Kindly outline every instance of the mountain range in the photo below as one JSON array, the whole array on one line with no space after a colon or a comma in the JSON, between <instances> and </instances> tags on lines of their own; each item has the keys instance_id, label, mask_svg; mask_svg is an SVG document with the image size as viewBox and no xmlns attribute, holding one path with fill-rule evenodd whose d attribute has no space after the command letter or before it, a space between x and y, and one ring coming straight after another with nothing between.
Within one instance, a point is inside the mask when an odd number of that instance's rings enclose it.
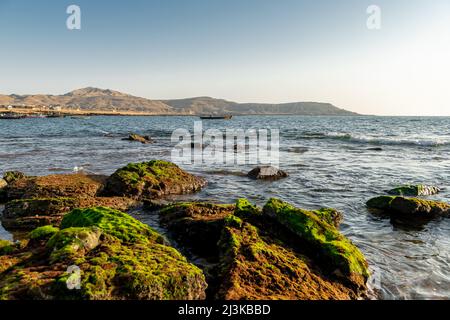
<instances>
[{"instance_id":1,"label":"mountain range","mask_svg":"<svg viewBox=\"0 0 450 320\"><path fill-rule=\"evenodd\" d=\"M284 115L357 115L356 113L341 109L329 103L309 102L298 102L277 104L257 103L240 103L208 97L200 97L170 100L154 100L138 97L112 90L89 87L88 88L78 89L62 95L46 95L42 94L30 95L0 95L0 105L27 106L60 106L65 109L95 110L129 112L139 112L153 114L211 115L221 115L225 114L236 115L267 115L271 114Z\"/></svg>"}]
</instances>

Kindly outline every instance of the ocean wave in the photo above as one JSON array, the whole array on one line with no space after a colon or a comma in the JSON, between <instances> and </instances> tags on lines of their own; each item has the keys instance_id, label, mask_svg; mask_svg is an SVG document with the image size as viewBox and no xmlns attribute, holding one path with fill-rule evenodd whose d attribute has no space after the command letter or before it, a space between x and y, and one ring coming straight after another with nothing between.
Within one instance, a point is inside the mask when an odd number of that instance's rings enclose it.
<instances>
[{"instance_id":1,"label":"ocean wave","mask_svg":"<svg viewBox=\"0 0 450 320\"><path fill-rule=\"evenodd\" d=\"M301 136L302 139L319 139L336 140L345 141L353 143L367 144L374 145L388 145L411 146L434 147L446 146L450 146L450 141L437 138L428 138L430 139L422 138L423 139L412 137L408 138L398 137L378 137L349 134L350 133L322 133L303 133Z\"/></svg>"}]
</instances>

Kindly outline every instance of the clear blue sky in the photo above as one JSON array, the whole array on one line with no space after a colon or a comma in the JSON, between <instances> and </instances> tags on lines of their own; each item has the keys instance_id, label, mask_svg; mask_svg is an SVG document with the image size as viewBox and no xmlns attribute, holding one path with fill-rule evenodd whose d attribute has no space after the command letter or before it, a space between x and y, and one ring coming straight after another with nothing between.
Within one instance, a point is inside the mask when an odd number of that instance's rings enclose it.
<instances>
[{"instance_id":1,"label":"clear blue sky","mask_svg":"<svg viewBox=\"0 0 450 320\"><path fill-rule=\"evenodd\" d=\"M0 93L44 93L61 94L77 88L89 86L113 89L153 99L190 97L207 95L242 102L324 101L358 112L375 114L450 115L450 92L448 82L450 71L450 1L446 0L314 0L149 0L145 1L57 0L50 1L0 0ZM71 4L80 5L82 14L82 30L70 32L66 27L66 8ZM377 4L382 10L382 29L377 31L366 29L367 6Z\"/></svg>"}]
</instances>

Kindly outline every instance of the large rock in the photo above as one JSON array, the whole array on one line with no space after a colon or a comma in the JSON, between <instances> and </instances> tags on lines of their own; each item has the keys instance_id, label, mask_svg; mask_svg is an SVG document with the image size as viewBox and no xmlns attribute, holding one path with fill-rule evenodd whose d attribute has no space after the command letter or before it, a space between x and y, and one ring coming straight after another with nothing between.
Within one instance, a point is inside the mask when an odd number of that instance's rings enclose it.
<instances>
[{"instance_id":1,"label":"large rock","mask_svg":"<svg viewBox=\"0 0 450 320\"><path fill-rule=\"evenodd\" d=\"M288 177L287 173L275 167L271 166L259 166L261 167L257 167L250 171L247 175L249 178L256 179L263 179L274 180L283 178Z\"/></svg>"},{"instance_id":2,"label":"large rock","mask_svg":"<svg viewBox=\"0 0 450 320\"><path fill-rule=\"evenodd\" d=\"M91 207L104 206L123 211L127 211L138 203L130 198L120 197L84 197L82 198L40 198L13 200L7 203L1 218L3 226L9 230L31 230L40 226L51 225L58 226L65 214L76 208L87 208Z\"/></svg>"},{"instance_id":3,"label":"large rock","mask_svg":"<svg viewBox=\"0 0 450 320\"><path fill-rule=\"evenodd\" d=\"M389 195L408 196L428 196L437 194L441 191L440 190L439 188L434 186L418 185L404 185L406 186L401 186L388 191Z\"/></svg>"},{"instance_id":4,"label":"large rock","mask_svg":"<svg viewBox=\"0 0 450 320\"><path fill-rule=\"evenodd\" d=\"M367 202L367 207L371 209L377 209L392 215L395 216L410 218L425 218L427 219L439 216L448 216L450 213L450 205L446 203L436 201L413 198L409 198L392 196L383 196L379 197L373 198Z\"/></svg>"},{"instance_id":5,"label":"large rock","mask_svg":"<svg viewBox=\"0 0 450 320\"><path fill-rule=\"evenodd\" d=\"M32 245L18 251L13 251L0 256L0 262L9 267L0 271L0 299L46 299L120 300L129 299L180 300L205 299L206 282L202 271L190 263L176 250L166 245L163 237L146 225L121 212L106 208L75 209L63 219L60 231L52 230L50 240L47 235L36 239ZM80 285L78 290L70 290L69 285Z\"/></svg>"},{"instance_id":6,"label":"large rock","mask_svg":"<svg viewBox=\"0 0 450 320\"><path fill-rule=\"evenodd\" d=\"M365 282L368 276L367 265L362 255L355 247L351 247L348 240L341 235L339 239L334 240L347 242L347 248L342 248L342 255L361 263L362 277L355 282L356 278L350 275L344 276L332 270L336 267L336 262L330 270L329 265L337 255L333 253L326 252L328 247L334 247L338 244L324 242L317 245L309 240L316 230L312 228L303 232L290 232L291 224L286 224L289 228L285 227L284 219L278 221L279 209L282 203L277 200L272 200L265 206L265 211L270 210L269 217L258 208L252 205L247 200L241 199L236 205L235 215L229 216L225 219L225 227L219 244L221 252L220 266L219 268L221 281L216 294L216 298L238 300L244 299L259 300L276 299L301 300L356 299L363 295L366 289ZM332 225L311 214L305 218L313 224L322 224L327 231L334 234L338 233ZM283 204L283 210L287 210L287 204ZM292 229L297 231L297 225ZM328 256L332 259L322 259ZM342 264L338 262L339 267L342 268Z\"/></svg>"},{"instance_id":7,"label":"large rock","mask_svg":"<svg viewBox=\"0 0 450 320\"><path fill-rule=\"evenodd\" d=\"M138 163L134 163L130 164L125 167L118 170L108 178L105 191L107 195L126 196L143 199L148 198L150 199L159 198L165 195L185 194L198 191L207 184L206 180L188 173L172 163L159 160L148 161L150 162Z\"/></svg>"},{"instance_id":8,"label":"large rock","mask_svg":"<svg viewBox=\"0 0 450 320\"><path fill-rule=\"evenodd\" d=\"M45 198L70 197L95 197L103 188L106 177L97 175L71 174L64 174L62 175L52 175L37 177L25 177L14 181L7 186L7 196L9 200L18 199Z\"/></svg>"},{"instance_id":9,"label":"large rock","mask_svg":"<svg viewBox=\"0 0 450 320\"><path fill-rule=\"evenodd\" d=\"M2 203L6 201L7 199L7 193L6 191L7 183L4 179L0 179L0 203Z\"/></svg>"},{"instance_id":10,"label":"large rock","mask_svg":"<svg viewBox=\"0 0 450 320\"><path fill-rule=\"evenodd\" d=\"M368 265L364 256L361 252L349 239L342 235L332 223L334 219L330 215L334 211L320 211L320 214L314 211L309 211L297 208L289 204L277 199L271 199L264 207L263 212L265 215L274 219L279 223L284 226L308 245L317 255L320 260L335 274L344 278L357 288L364 288L369 276Z\"/></svg>"},{"instance_id":11,"label":"large rock","mask_svg":"<svg viewBox=\"0 0 450 320\"><path fill-rule=\"evenodd\" d=\"M262 209L241 198L236 205L201 203L181 203L169 205L159 211L161 222L168 228L180 247L188 250L203 268L208 282L208 297L218 299L247 299L256 300L279 299L356 299L364 295L365 283L355 283L354 277L346 275L342 272L336 272L336 267L329 268L330 260L318 257L317 252L336 244L324 243L318 246L305 241L308 231L302 236L295 234L275 219L264 214ZM335 227L341 221L342 215L332 208L311 212L327 231L338 233ZM339 241L345 241L348 246L342 254L348 255L349 259L359 259L362 255L341 235ZM365 267L365 261L363 256L361 262ZM366 275L360 281L365 281Z\"/></svg>"}]
</instances>

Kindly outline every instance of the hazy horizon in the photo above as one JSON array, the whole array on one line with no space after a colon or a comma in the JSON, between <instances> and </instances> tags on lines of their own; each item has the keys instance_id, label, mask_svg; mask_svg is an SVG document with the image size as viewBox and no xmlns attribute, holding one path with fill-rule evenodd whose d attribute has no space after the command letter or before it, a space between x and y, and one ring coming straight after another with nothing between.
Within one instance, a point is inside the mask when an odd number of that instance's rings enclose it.
<instances>
[{"instance_id":1,"label":"hazy horizon","mask_svg":"<svg viewBox=\"0 0 450 320\"><path fill-rule=\"evenodd\" d=\"M24 0L0 0L0 37L3 47L0 53L0 94L63 94L79 88L92 87L114 90L154 100L177 99L206 96L244 103L282 103L304 101L330 103L340 108L363 114L383 115L450 116L450 92L446 79L450 73L450 19L450 2L443 0L430 2L419 0L368 1L346 0L341 2L288 0L282 2L265 0L221 1L191 0L109 2L105 1L63 1L49 0L38 3ZM82 16L81 30L67 30L66 25L66 8L72 4L80 5ZM368 6L374 4L381 8L381 30L369 30L366 25Z\"/></svg>"}]
</instances>

